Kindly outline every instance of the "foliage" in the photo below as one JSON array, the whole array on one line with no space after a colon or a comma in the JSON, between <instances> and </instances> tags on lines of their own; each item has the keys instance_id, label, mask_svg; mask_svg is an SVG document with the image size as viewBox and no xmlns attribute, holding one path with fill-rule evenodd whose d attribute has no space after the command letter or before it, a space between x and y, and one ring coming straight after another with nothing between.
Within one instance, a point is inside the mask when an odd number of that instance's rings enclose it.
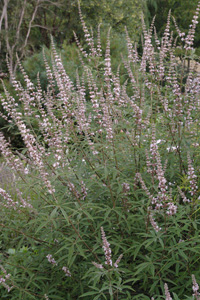
<instances>
[{"instance_id":1,"label":"foliage","mask_svg":"<svg viewBox=\"0 0 200 300\"><path fill-rule=\"evenodd\" d=\"M51 50L49 50L44 46L42 50L34 55L28 58L23 62L23 66L25 70L29 75L30 78L34 84L37 84L37 77L39 73L42 90L47 88L47 81L43 56L44 51L49 64L51 65ZM76 75L77 69L80 77L82 73L82 66L80 61L77 47L76 43L68 44L65 39L61 49L57 47L57 50L62 59L64 67L67 71L70 78L75 85L76 81ZM116 72L121 59L121 55L127 56L126 45L126 39L125 34L120 34L112 29L111 44L112 62L112 66ZM105 25L104 26L101 31L101 40L102 48L105 49L106 45L107 36L107 32L110 27ZM20 71L17 75L19 81L23 77ZM91 62L86 66L91 67ZM83 47L87 48L87 45L83 44ZM34 68L32 67L34 64Z\"/></svg>"},{"instance_id":2,"label":"foliage","mask_svg":"<svg viewBox=\"0 0 200 300\"><path fill-rule=\"evenodd\" d=\"M153 27L148 32L143 24L144 39L141 57L126 32L127 55L122 57L118 68L113 68L110 50L110 38L112 31L108 30L105 48L101 45L99 29L95 40L91 35L81 15L81 21L86 42L83 48L77 38L80 64L72 83L52 40L51 63L45 50L44 61L48 84L46 89L42 89L39 79L34 86L20 63L20 71L24 78L21 82L11 73L11 79L16 95L9 93L5 85L1 101L5 113L3 117L17 126L25 146L21 153L14 151L0 132L0 149L8 168L14 172L16 182L13 195L0 187L1 209L1 240L0 291L2 299L88 299L121 299L161 299L172 300L199 299L198 284L200 280L199 255L200 230L199 184L199 99L200 85L199 74L192 69L187 72L184 68L185 61L193 57L193 46L196 17L192 21L193 27L186 36L179 36L178 45L183 53L181 63L176 58L176 45L170 32L170 15L162 40L158 40ZM73 55L73 46L67 49L69 55Z\"/></svg>"},{"instance_id":3,"label":"foliage","mask_svg":"<svg viewBox=\"0 0 200 300\"><path fill-rule=\"evenodd\" d=\"M44 31L44 26L36 22L36 16L40 15L40 12L47 9L47 5L50 6L58 5L57 0L56 2L45 0L30 1L24 0L17 0L13 1L5 0L0 3L0 46L1 53L4 55L3 57L5 62L5 53L8 66L15 74L18 63L17 55L21 61L26 55L30 55L30 51L34 48L33 43L34 39L34 35L32 41L31 41L30 37L32 33L34 34L34 28L43 26L42 27ZM5 71L4 68L5 64L0 65L1 71ZM37 35L37 48L39 35ZM35 40L34 44L36 44Z\"/></svg>"},{"instance_id":4,"label":"foliage","mask_svg":"<svg viewBox=\"0 0 200 300\"><path fill-rule=\"evenodd\" d=\"M149 18L150 20L156 15L155 25L157 29L159 35L161 35L163 32L165 28L165 24L162 20L167 20L167 16L169 11L170 10L178 25L181 30L185 32L189 29L189 25L191 24L191 20L196 8L197 4L198 4L198 0L188 1L190 0L153 0L147 2L148 9L147 11L147 15L149 12ZM197 27L195 39L195 48L196 48L200 47L200 40L199 38L200 28L198 25Z\"/></svg>"},{"instance_id":5,"label":"foliage","mask_svg":"<svg viewBox=\"0 0 200 300\"><path fill-rule=\"evenodd\" d=\"M74 42L73 29L82 38L81 26L79 21L78 0L61 0L57 1L41 0L11 0L13 1L6 0L0 2L0 47L1 53L0 72L7 72L5 58L7 53L11 70L16 72L17 64L16 55L17 53L21 60L35 54L41 50L41 41L46 47L50 47L50 35L54 36L57 44L61 47L64 42L70 44ZM81 0L80 3L83 13L87 15L88 24L94 28L100 23L106 23L113 27L120 35L124 30L125 25L128 27L131 37L138 41L141 31L140 21L143 8L145 5L145 0L123 1L89 1Z\"/></svg>"}]
</instances>

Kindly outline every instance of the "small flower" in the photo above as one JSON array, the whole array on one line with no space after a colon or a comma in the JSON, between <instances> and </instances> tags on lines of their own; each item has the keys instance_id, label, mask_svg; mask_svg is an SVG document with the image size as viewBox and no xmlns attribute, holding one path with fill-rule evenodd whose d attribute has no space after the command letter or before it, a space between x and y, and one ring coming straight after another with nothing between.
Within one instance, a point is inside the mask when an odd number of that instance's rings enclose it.
<instances>
[{"instance_id":1,"label":"small flower","mask_svg":"<svg viewBox=\"0 0 200 300\"><path fill-rule=\"evenodd\" d=\"M200 293L198 292L199 288L199 286L196 281L195 275L192 274L192 280L193 284L192 288L194 293L193 296L195 296L196 300L200 300Z\"/></svg>"},{"instance_id":2,"label":"small flower","mask_svg":"<svg viewBox=\"0 0 200 300\"><path fill-rule=\"evenodd\" d=\"M123 191L125 194L129 192L130 190L130 185L128 183L124 183L122 184L123 190Z\"/></svg>"},{"instance_id":3,"label":"small flower","mask_svg":"<svg viewBox=\"0 0 200 300\"><path fill-rule=\"evenodd\" d=\"M192 280L193 284L192 288L194 293L196 293L199 289L199 287L196 281L196 279L194 275L192 273Z\"/></svg>"},{"instance_id":4,"label":"small flower","mask_svg":"<svg viewBox=\"0 0 200 300\"><path fill-rule=\"evenodd\" d=\"M69 270L66 266L63 266L62 270L64 271L66 276L71 277L71 274Z\"/></svg>"},{"instance_id":5,"label":"small flower","mask_svg":"<svg viewBox=\"0 0 200 300\"><path fill-rule=\"evenodd\" d=\"M196 177L198 176L195 175L194 168L192 165L192 162L189 154L187 155L188 161L188 179L190 183L190 187L191 189L190 193L192 196L195 195L198 189Z\"/></svg>"},{"instance_id":6,"label":"small flower","mask_svg":"<svg viewBox=\"0 0 200 300\"><path fill-rule=\"evenodd\" d=\"M150 213L149 219L152 226L156 232L160 231L162 228L158 226L154 219L152 214Z\"/></svg>"},{"instance_id":7,"label":"small flower","mask_svg":"<svg viewBox=\"0 0 200 300\"><path fill-rule=\"evenodd\" d=\"M168 286L165 282L164 286L165 294L166 298L164 299L168 300L172 300L168 287Z\"/></svg>"},{"instance_id":8,"label":"small flower","mask_svg":"<svg viewBox=\"0 0 200 300\"><path fill-rule=\"evenodd\" d=\"M102 264L99 264L95 262L92 262L92 263L96 268L100 269L104 269Z\"/></svg>"},{"instance_id":9,"label":"small flower","mask_svg":"<svg viewBox=\"0 0 200 300\"><path fill-rule=\"evenodd\" d=\"M109 246L110 246L110 245L107 240L105 234L103 227L101 227L101 232L103 244L103 248L105 256L106 259L105 264L109 266L109 265L112 266L113 262L112 263L111 250ZM117 268L118 268L118 265L121 260L123 256L122 253L118 258L114 264L114 267ZM95 263L97 262L92 262L92 263L96 268L100 269L104 269L103 265L101 264Z\"/></svg>"},{"instance_id":10,"label":"small flower","mask_svg":"<svg viewBox=\"0 0 200 300\"><path fill-rule=\"evenodd\" d=\"M108 241L107 241L103 227L101 227L101 231L103 244L103 249L105 254L105 258L106 258L105 264L112 266L111 251L110 246L109 248L110 244Z\"/></svg>"},{"instance_id":11,"label":"small flower","mask_svg":"<svg viewBox=\"0 0 200 300\"><path fill-rule=\"evenodd\" d=\"M52 264L57 266L58 265L54 258L53 258L51 254L49 254L45 257L47 257L48 261Z\"/></svg>"},{"instance_id":12,"label":"small flower","mask_svg":"<svg viewBox=\"0 0 200 300\"><path fill-rule=\"evenodd\" d=\"M1 271L5 274L4 275L0 275L0 284L4 286L3 287L7 289L8 293L9 292L13 289L13 286L9 286L6 281L9 280L9 279L11 275L12 274L7 274L7 272L3 267L1 264L0 267Z\"/></svg>"},{"instance_id":13,"label":"small flower","mask_svg":"<svg viewBox=\"0 0 200 300\"><path fill-rule=\"evenodd\" d=\"M177 206L170 202L168 204L168 208L166 213L169 215L175 215L177 211Z\"/></svg>"},{"instance_id":14,"label":"small flower","mask_svg":"<svg viewBox=\"0 0 200 300\"><path fill-rule=\"evenodd\" d=\"M123 256L123 254L121 254L118 258L114 264L114 267L118 268L118 265L121 260Z\"/></svg>"},{"instance_id":15,"label":"small flower","mask_svg":"<svg viewBox=\"0 0 200 300\"><path fill-rule=\"evenodd\" d=\"M181 189L182 188L178 187L178 190L182 198L184 203L190 202L190 200L186 198L185 194L184 193Z\"/></svg>"}]
</instances>

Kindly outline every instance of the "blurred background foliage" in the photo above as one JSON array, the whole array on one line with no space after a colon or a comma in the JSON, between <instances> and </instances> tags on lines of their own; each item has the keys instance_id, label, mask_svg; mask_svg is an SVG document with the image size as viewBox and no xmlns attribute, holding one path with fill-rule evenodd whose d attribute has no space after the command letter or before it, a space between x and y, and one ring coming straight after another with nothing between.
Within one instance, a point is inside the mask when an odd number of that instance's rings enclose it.
<instances>
[{"instance_id":1,"label":"blurred background foliage","mask_svg":"<svg viewBox=\"0 0 200 300\"><path fill-rule=\"evenodd\" d=\"M4 0L0 2L0 30L1 34L0 41L1 54L0 71L6 71L5 54L9 52L8 41L12 49L13 46L13 58L15 61L15 54L20 52L26 48L21 58L26 58L40 51L42 44L49 48L50 42L50 34L54 37L58 47L62 47L63 43L70 44L74 42L74 38L73 31L75 31L78 37L82 40L83 34L79 16L77 0L28 0ZM127 26L131 37L138 41L141 33L141 23L140 21L142 12L146 4L146 0L112 0L108 1L104 0L100 1L96 0L80 0L81 10L89 28L92 27L95 32L99 23L107 24L120 34L124 31L124 27ZM29 27L30 23L30 31L27 43L24 48L24 41L26 38ZM7 17L5 19L5 9L7 13ZM17 37L17 32L20 27L20 31ZM19 21L22 16L22 22ZM35 9L36 11L34 16Z\"/></svg>"},{"instance_id":2,"label":"blurred background foliage","mask_svg":"<svg viewBox=\"0 0 200 300\"><path fill-rule=\"evenodd\" d=\"M151 21L154 15L156 15L155 24L159 37L163 31L164 31L169 10L171 9L171 13L174 18L176 19L176 23L177 23L180 30L187 33L197 6L197 5L199 1L197 0L150 0L145 3L147 3L146 18L147 16L149 22ZM200 46L200 26L197 25L196 33L195 38L195 45L194 43L195 48L199 48ZM171 27L175 30L173 26ZM198 51L199 53L199 49L197 49Z\"/></svg>"},{"instance_id":3,"label":"blurred background foliage","mask_svg":"<svg viewBox=\"0 0 200 300\"><path fill-rule=\"evenodd\" d=\"M12 51L14 61L17 53L25 61L30 59L31 56L41 52L41 48L45 45L48 49L50 45L50 35L53 36L58 48L65 49L66 56L69 60L75 41L73 31L75 31L80 40L83 40L83 33L78 10L78 0L28 0L2 0L0 4L0 73L7 73L7 68L5 58L8 51L8 41ZM92 28L96 33L98 24L102 23L103 27L112 26L112 34L115 33L115 38L120 39L124 36L124 28L127 27L131 40L140 43L142 30L141 21L142 13L144 16L145 21L148 27L155 14L156 16L155 24L159 37L164 30L168 13L170 8L181 30L187 32L197 5L198 0L117 0L79 0L83 16L89 29ZM196 48L200 47L200 28L198 25L195 43ZM27 43L23 44L30 26L30 31L27 39ZM7 10L7 22L5 16L5 5ZM36 12L33 19L34 9ZM20 29L18 36L17 29ZM22 16L21 24L19 21ZM25 63L28 68L28 63Z\"/></svg>"}]
</instances>

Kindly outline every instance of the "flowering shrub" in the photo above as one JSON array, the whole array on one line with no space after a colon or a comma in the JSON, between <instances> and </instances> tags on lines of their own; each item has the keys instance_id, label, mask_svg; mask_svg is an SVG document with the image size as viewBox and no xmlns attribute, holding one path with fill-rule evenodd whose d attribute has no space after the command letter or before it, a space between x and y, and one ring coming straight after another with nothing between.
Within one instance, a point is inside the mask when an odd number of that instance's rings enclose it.
<instances>
[{"instance_id":1,"label":"flowering shrub","mask_svg":"<svg viewBox=\"0 0 200 300\"><path fill-rule=\"evenodd\" d=\"M4 88L5 97L0 97L4 112L2 116L9 122L17 126L26 148L20 153L13 151L1 132L0 135L0 150L8 166L13 172L16 179L16 192L12 194L0 187L1 211L1 260L0 291L2 298L11 299L159 299L200 299L198 283L200 279L199 250L199 196L199 144L200 74L193 69L189 73L184 70L185 61L191 58L195 50L192 48L200 5L200 1L187 36L181 32L175 22L178 36L170 32L170 13L162 40L158 39L153 21L148 31L143 23L144 40L142 56L138 54L136 46L132 44L127 31L127 55L123 55L117 73L112 71L112 57L110 51L110 29L108 32L106 49L102 49L100 27L96 40L88 29L81 15L87 46L83 48L76 37L82 69L76 75L76 85L72 83L52 42L52 69L44 56L48 85L46 92L41 89L39 77L37 87L33 84L21 66L24 82L19 82L11 73L12 83L16 94L15 98ZM175 55L177 48L181 48L185 54L179 62Z\"/></svg>"}]
</instances>

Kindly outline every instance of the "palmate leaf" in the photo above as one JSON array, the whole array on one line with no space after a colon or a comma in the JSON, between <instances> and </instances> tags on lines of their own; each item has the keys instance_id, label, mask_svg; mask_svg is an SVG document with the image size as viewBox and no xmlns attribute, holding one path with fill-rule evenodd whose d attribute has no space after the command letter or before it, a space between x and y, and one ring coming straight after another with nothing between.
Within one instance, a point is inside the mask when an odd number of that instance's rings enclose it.
<instances>
[{"instance_id":1,"label":"palmate leaf","mask_svg":"<svg viewBox=\"0 0 200 300\"><path fill-rule=\"evenodd\" d=\"M95 294L99 293L99 292L98 288L97 288L93 286L90 286L88 287L94 291L89 291L81 295L80 297L83 297L91 295L95 295Z\"/></svg>"},{"instance_id":2,"label":"palmate leaf","mask_svg":"<svg viewBox=\"0 0 200 300\"><path fill-rule=\"evenodd\" d=\"M69 268L71 266L72 262L72 258L74 255L74 248L75 248L74 244L72 244L68 251L68 262Z\"/></svg>"},{"instance_id":3,"label":"palmate leaf","mask_svg":"<svg viewBox=\"0 0 200 300\"><path fill-rule=\"evenodd\" d=\"M86 252L82 247L82 245L77 242L76 245L77 251L78 249L78 254L84 258L85 259L87 259Z\"/></svg>"}]
</instances>

